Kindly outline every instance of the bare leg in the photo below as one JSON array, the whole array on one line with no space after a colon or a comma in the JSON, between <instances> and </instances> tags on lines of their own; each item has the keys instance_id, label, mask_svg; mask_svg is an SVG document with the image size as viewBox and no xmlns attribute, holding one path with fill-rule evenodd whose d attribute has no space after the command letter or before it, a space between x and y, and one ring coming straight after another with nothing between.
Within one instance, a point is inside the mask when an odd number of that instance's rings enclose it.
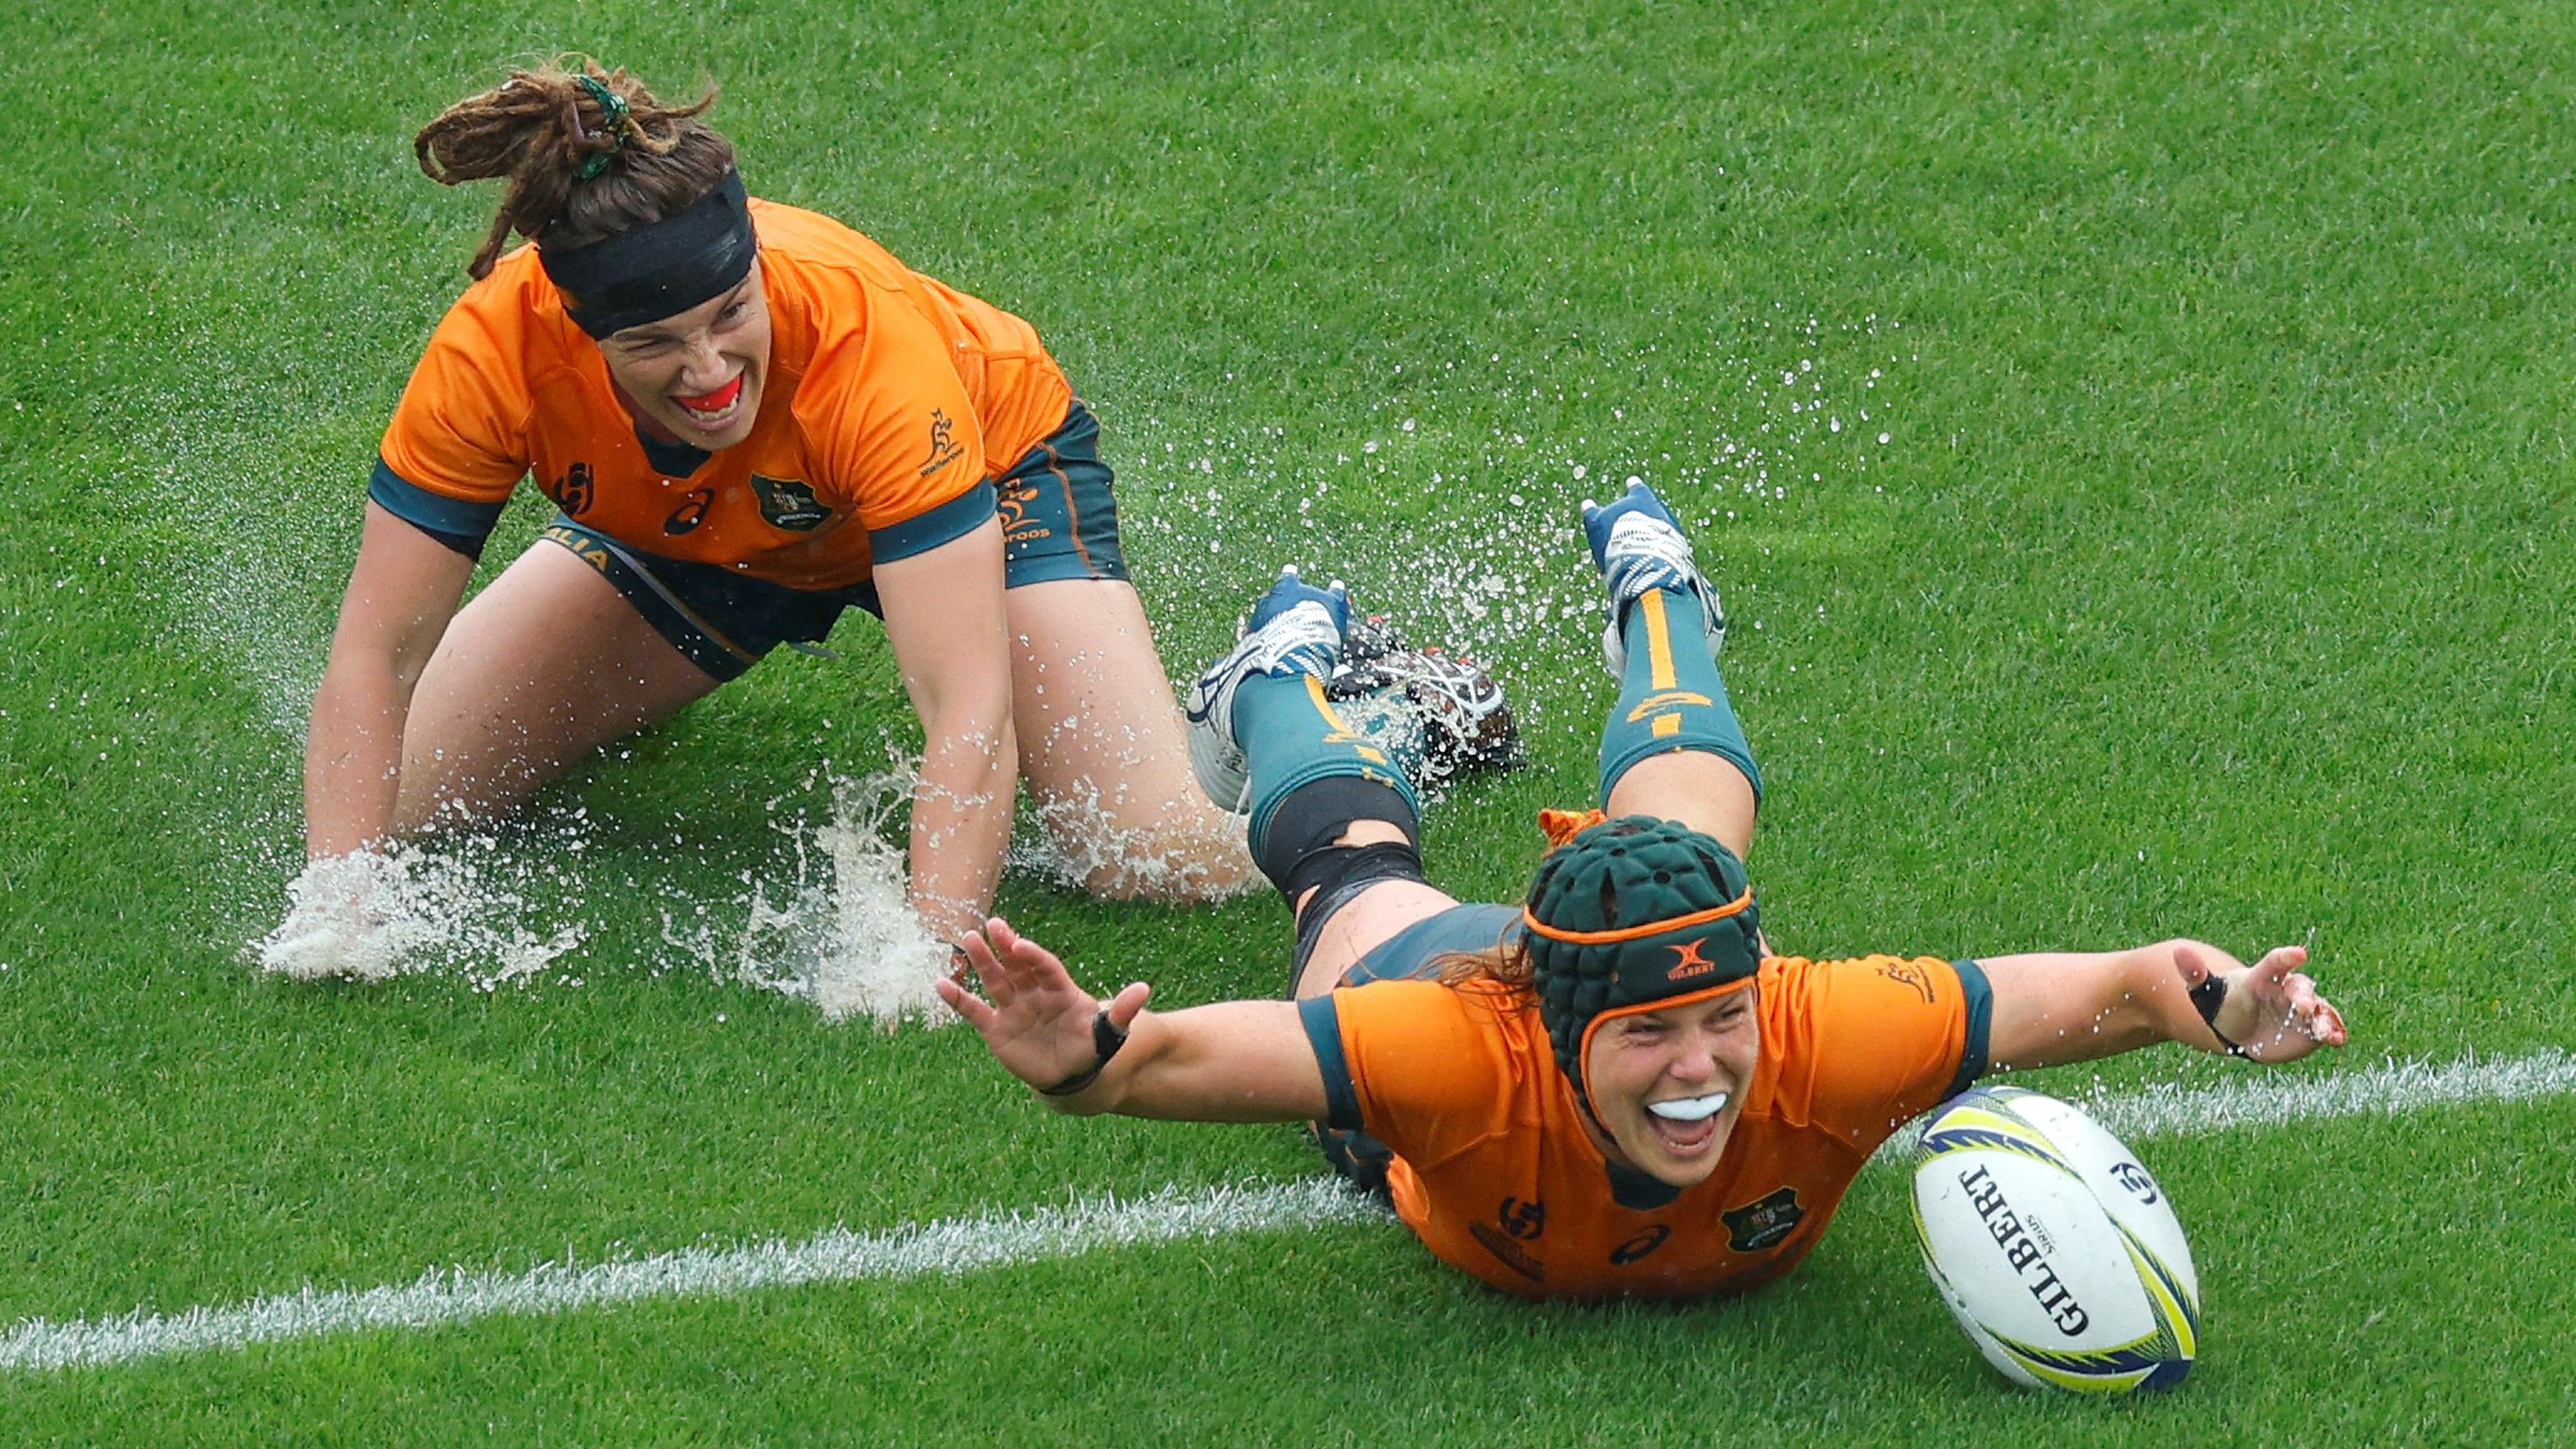
<instances>
[{"instance_id":1,"label":"bare leg","mask_svg":"<svg viewBox=\"0 0 2576 1449\"><path fill-rule=\"evenodd\" d=\"M1179 709L1136 592L1122 580L1064 580L1025 585L1006 593L1015 656L1013 703L1022 770L1042 821L1092 893L1108 897L1185 901L1220 897L1241 890L1253 875L1241 818L1209 803L1191 773Z\"/></svg>"},{"instance_id":2,"label":"bare leg","mask_svg":"<svg viewBox=\"0 0 2576 1449\"><path fill-rule=\"evenodd\" d=\"M540 541L457 614L427 665L413 699L405 739L395 823L398 833L416 833L447 811L479 819L507 812L559 772L597 747L666 717L715 688L716 683L658 634L595 569L558 545Z\"/></svg>"},{"instance_id":3,"label":"bare leg","mask_svg":"<svg viewBox=\"0 0 2576 1449\"><path fill-rule=\"evenodd\" d=\"M1454 897L1426 883L1406 880L1385 880L1371 886L1349 900L1326 922L1295 985L1294 994L1299 999L1331 991L1347 969L1401 930L1458 904ZM1401 827L1384 820L1357 820L1334 842L1345 847L1398 842L1407 838ZM1295 904L1301 916L1316 892L1309 892Z\"/></svg>"},{"instance_id":4,"label":"bare leg","mask_svg":"<svg viewBox=\"0 0 2576 1449\"><path fill-rule=\"evenodd\" d=\"M1674 820L1710 835L1742 858L1747 858L1755 827L1756 799L1751 783L1737 766L1721 755L1697 750L1678 750L1641 760L1618 778L1604 810L1611 817L1636 814Z\"/></svg>"}]
</instances>

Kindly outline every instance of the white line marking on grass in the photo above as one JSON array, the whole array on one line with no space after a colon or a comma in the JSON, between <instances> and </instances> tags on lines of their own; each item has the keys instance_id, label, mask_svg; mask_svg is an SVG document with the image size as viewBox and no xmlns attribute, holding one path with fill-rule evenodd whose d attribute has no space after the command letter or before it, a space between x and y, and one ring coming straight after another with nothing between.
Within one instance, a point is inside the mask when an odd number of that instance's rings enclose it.
<instances>
[{"instance_id":1,"label":"white line marking on grass","mask_svg":"<svg viewBox=\"0 0 2576 1449\"><path fill-rule=\"evenodd\" d=\"M107 1366L183 1353L370 1329L435 1327L502 1314L538 1315L638 1300L723 1295L820 1282L896 1281L1057 1260L1103 1249L1254 1232L1387 1221L1383 1211L1330 1178L1270 1186L1234 1187L944 1221L871 1233L834 1230L799 1243L774 1240L730 1249L698 1248L597 1265L543 1264L521 1275L436 1269L409 1285L290 1294L164 1316L143 1312L76 1322L26 1320L0 1337L0 1372ZM2393 1116L2420 1108L2576 1094L2576 1053L2548 1048L2522 1057L2432 1064L2393 1061L2363 1071L2277 1080L2245 1076L2208 1087L2159 1086L2086 1104L2113 1132L2131 1138L2190 1136L2366 1115Z\"/></svg>"},{"instance_id":2,"label":"white line marking on grass","mask_svg":"<svg viewBox=\"0 0 2576 1449\"><path fill-rule=\"evenodd\" d=\"M0 1338L0 1370L15 1371L110 1365L167 1355L368 1329L433 1327L502 1314L535 1315L647 1299L741 1294L752 1290L833 1281L895 1281L1067 1258L1098 1250L1181 1239L1383 1219L1382 1211L1332 1178L1274 1186L1229 1188L938 1222L874 1233L832 1230L800 1243L773 1240L731 1249L691 1249L593 1266L548 1263L520 1275L433 1270L409 1285L284 1295L165 1316L142 1313L73 1322L26 1321Z\"/></svg>"},{"instance_id":3,"label":"white line marking on grass","mask_svg":"<svg viewBox=\"0 0 2576 1449\"><path fill-rule=\"evenodd\" d=\"M2258 1128L2368 1115L2390 1116L2437 1106L2508 1101L2576 1094L2576 1053L2552 1048L2513 1058L2464 1060L2443 1064L2391 1060L2367 1070L2298 1077L2243 1076L2196 1090L2169 1084L2087 1104L2114 1135L2146 1137L2200 1136L2239 1128Z\"/></svg>"}]
</instances>

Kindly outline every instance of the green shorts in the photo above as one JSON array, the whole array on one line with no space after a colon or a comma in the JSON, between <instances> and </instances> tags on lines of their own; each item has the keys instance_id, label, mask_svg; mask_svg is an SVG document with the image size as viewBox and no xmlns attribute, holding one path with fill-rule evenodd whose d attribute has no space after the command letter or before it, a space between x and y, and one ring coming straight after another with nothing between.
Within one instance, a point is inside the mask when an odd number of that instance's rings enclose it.
<instances>
[{"instance_id":1,"label":"green shorts","mask_svg":"<svg viewBox=\"0 0 2576 1449\"><path fill-rule=\"evenodd\" d=\"M844 610L854 606L883 617L877 590L872 581L826 590L798 589L745 576L732 568L647 554L559 514L541 535L591 563L652 626L690 661L720 682L736 678L781 643L808 645L824 639ZM1005 538L1005 588L1066 579L1126 579L1119 541L1111 469L1098 458L1098 423L1089 409L1076 399L1062 425L994 481Z\"/></svg>"}]
</instances>

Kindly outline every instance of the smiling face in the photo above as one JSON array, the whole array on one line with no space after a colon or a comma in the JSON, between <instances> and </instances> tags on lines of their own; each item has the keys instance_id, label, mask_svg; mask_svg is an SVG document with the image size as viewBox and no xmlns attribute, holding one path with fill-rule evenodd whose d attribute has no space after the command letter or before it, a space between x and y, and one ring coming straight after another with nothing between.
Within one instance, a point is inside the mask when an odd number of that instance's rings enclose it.
<instances>
[{"instance_id":1,"label":"smiling face","mask_svg":"<svg viewBox=\"0 0 2576 1449\"><path fill-rule=\"evenodd\" d=\"M612 378L641 417L679 441L712 453L745 440L756 423L771 351L772 327L762 288L762 271L756 261L744 280L725 293L677 315L618 331L598 343Z\"/></svg>"},{"instance_id":2,"label":"smiling face","mask_svg":"<svg viewBox=\"0 0 2576 1449\"><path fill-rule=\"evenodd\" d=\"M1756 990L1751 984L1723 994L1608 1018L1593 1027L1584 1054L1586 1085L1601 1127L1608 1129L1611 1151L1632 1167L1677 1188L1693 1186L1710 1176L1742 1110L1742 1099L1754 1076L1760 1050Z\"/></svg>"}]
</instances>

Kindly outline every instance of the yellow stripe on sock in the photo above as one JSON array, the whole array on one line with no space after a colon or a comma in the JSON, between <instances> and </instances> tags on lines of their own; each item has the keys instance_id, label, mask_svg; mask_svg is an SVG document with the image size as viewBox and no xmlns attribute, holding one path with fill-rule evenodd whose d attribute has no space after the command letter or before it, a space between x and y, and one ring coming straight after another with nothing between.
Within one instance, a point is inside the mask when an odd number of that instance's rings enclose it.
<instances>
[{"instance_id":1,"label":"yellow stripe on sock","mask_svg":"<svg viewBox=\"0 0 2576 1449\"><path fill-rule=\"evenodd\" d=\"M1682 725L1681 717L1676 714L1665 714L1654 719L1650 727L1651 737L1666 737L1679 733Z\"/></svg>"},{"instance_id":2,"label":"yellow stripe on sock","mask_svg":"<svg viewBox=\"0 0 2576 1449\"><path fill-rule=\"evenodd\" d=\"M1651 688L1661 690L1673 689L1677 682L1672 654L1665 608L1661 590L1649 590L1642 595L1647 625Z\"/></svg>"},{"instance_id":3,"label":"yellow stripe on sock","mask_svg":"<svg viewBox=\"0 0 2576 1449\"><path fill-rule=\"evenodd\" d=\"M1341 720L1331 706L1325 694L1323 681L1315 675L1303 675L1308 695L1314 706L1333 731L1347 735L1355 733Z\"/></svg>"}]
</instances>

